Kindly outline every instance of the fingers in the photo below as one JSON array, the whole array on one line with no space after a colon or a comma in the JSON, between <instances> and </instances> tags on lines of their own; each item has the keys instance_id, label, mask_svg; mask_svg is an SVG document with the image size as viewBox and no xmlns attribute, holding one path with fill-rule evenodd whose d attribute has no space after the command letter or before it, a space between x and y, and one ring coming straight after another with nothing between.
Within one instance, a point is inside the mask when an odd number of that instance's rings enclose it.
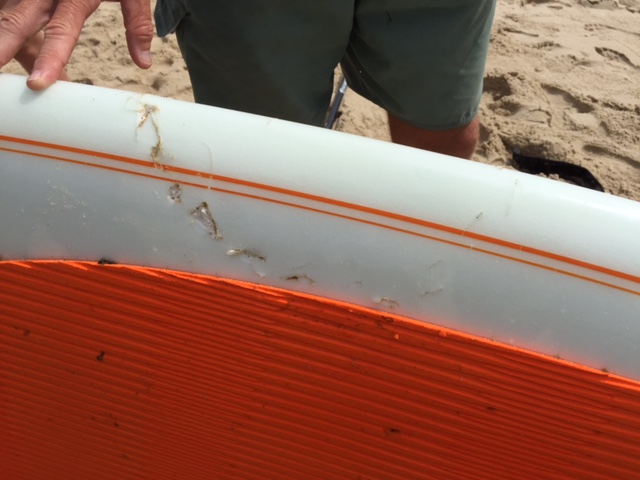
<instances>
[{"instance_id":1,"label":"fingers","mask_svg":"<svg viewBox=\"0 0 640 480\"><path fill-rule=\"evenodd\" d=\"M150 67L152 62L150 50L151 50L151 44L154 34L153 24L151 18L151 9L149 0L121 0L121 5L126 33L127 43L131 57L136 65L145 69Z\"/></svg>"},{"instance_id":2,"label":"fingers","mask_svg":"<svg viewBox=\"0 0 640 480\"><path fill-rule=\"evenodd\" d=\"M23 59L32 70L26 84L33 90L42 90L64 75L64 67L68 61L77 42L84 23L100 4L100 0L0 0L0 68L17 55L26 55ZM129 52L135 64L142 68L148 68L152 65L150 52L153 35L150 0L120 0L123 14ZM44 38L38 53L29 48L29 39L44 27Z\"/></svg>"},{"instance_id":3,"label":"fingers","mask_svg":"<svg viewBox=\"0 0 640 480\"><path fill-rule=\"evenodd\" d=\"M60 0L51 19L44 28L44 40L39 54L34 63L33 70L27 81L27 85L34 90L41 90L48 87L60 77L66 64L67 63L76 44L85 21L98 6L100 0Z\"/></svg>"},{"instance_id":4,"label":"fingers","mask_svg":"<svg viewBox=\"0 0 640 480\"><path fill-rule=\"evenodd\" d=\"M25 70L30 74L33 70L35 61L41 49L44 38L43 32L38 32L35 36L28 40L15 56L15 58ZM61 80L68 80L68 76L63 69L58 79Z\"/></svg>"},{"instance_id":5,"label":"fingers","mask_svg":"<svg viewBox=\"0 0 640 480\"><path fill-rule=\"evenodd\" d=\"M0 14L0 68L7 64L17 53L26 42L31 37L43 27L48 20L52 0L39 1L27 0L23 1L13 0L9 0L2 7Z\"/></svg>"},{"instance_id":6,"label":"fingers","mask_svg":"<svg viewBox=\"0 0 640 480\"><path fill-rule=\"evenodd\" d=\"M18 61L23 68L29 73L33 72L34 63L40 50L44 37L43 32L38 32L35 36L28 40L16 54L14 58Z\"/></svg>"}]
</instances>

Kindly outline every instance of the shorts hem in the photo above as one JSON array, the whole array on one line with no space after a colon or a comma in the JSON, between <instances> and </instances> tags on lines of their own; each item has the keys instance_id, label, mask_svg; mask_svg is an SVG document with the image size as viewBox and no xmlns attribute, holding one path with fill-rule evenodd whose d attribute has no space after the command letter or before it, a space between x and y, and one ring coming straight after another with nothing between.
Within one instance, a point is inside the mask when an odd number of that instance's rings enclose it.
<instances>
[{"instance_id":1,"label":"shorts hem","mask_svg":"<svg viewBox=\"0 0 640 480\"><path fill-rule=\"evenodd\" d=\"M398 115L388 110L383 106L380 107L384 109L389 113L400 120L415 127L426 130L437 131L442 131L451 130L463 127L471 123L478 115L479 107L473 110L471 114L456 122L446 123L437 123L419 122L405 116Z\"/></svg>"}]
</instances>

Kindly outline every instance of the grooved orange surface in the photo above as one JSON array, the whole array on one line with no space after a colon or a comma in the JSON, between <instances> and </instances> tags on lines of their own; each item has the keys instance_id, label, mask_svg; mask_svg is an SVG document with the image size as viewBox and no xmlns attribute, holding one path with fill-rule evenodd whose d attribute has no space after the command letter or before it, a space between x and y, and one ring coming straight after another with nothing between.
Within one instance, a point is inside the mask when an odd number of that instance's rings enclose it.
<instances>
[{"instance_id":1,"label":"grooved orange surface","mask_svg":"<svg viewBox=\"0 0 640 480\"><path fill-rule=\"evenodd\" d=\"M261 479L637 479L640 471L640 383L423 323L313 296L217 278L125 266L67 262L0 262L0 478L5 479Z\"/></svg>"}]
</instances>

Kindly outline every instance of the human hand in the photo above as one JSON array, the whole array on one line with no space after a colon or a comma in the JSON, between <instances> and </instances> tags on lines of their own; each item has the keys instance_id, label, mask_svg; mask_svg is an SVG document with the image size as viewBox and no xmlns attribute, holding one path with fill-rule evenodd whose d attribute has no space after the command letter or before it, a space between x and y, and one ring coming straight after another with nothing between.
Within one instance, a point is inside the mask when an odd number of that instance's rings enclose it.
<instances>
[{"instance_id":1,"label":"human hand","mask_svg":"<svg viewBox=\"0 0 640 480\"><path fill-rule=\"evenodd\" d=\"M40 30L36 35L28 39L14 57L28 73L32 72L34 64L42 45L44 38L44 33ZM60 80L67 80L68 78L66 73L63 69L59 77ZM4 0L0 0L0 9L5 5L6 1Z\"/></svg>"},{"instance_id":2,"label":"human hand","mask_svg":"<svg viewBox=\"0 0 640 480\"><path fill-rule=\"evenodd\" d=\"M63 74L63 70L76 44L85 21L99 6L101 0L0 0L7 3L0 8L0 68L13 58L27 52L33 60L31 73L26 84L33 90L42 90L50 85ZM151 64L150 46L153 35L153 27L149 0L119 0L122 8L128 48L134 63L142 68L149 68ZM44 34L37 53L33 50L33 40L41 29Z\"/></svg>"}]
</instances>

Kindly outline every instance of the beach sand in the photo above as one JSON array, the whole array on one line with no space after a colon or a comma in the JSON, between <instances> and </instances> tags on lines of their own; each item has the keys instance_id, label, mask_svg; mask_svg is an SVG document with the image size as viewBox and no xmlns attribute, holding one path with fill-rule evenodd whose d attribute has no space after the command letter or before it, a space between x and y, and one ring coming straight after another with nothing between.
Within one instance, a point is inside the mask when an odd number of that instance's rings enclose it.
<instances>
[{"instance_id":1,"label":"beach sand","mask_svg":"<svg viewBox=\"0 0 640 480\"><path fill-rule=\"evenodd\" d=\"M640 201L640 0L498 0L498 7L487 65L483 98L480 112L482 124L480 141L474 160L512 169L512 153L515 148L523 155L578 165L588 170L609 193ZM174 36L164 39L155 38L153 46L154 66L148 71L139 70L129 59L118 3L104 3L88 21L68 67L69 78L74 81L193 101L189 78ZM348 90L336 126L337 130L384 140L389 139L385 112ZM1 71L19 73L21 68L13 62ZM563 174L551 171L546 175L562 180Z\"/></svg>"}]
</instances>

